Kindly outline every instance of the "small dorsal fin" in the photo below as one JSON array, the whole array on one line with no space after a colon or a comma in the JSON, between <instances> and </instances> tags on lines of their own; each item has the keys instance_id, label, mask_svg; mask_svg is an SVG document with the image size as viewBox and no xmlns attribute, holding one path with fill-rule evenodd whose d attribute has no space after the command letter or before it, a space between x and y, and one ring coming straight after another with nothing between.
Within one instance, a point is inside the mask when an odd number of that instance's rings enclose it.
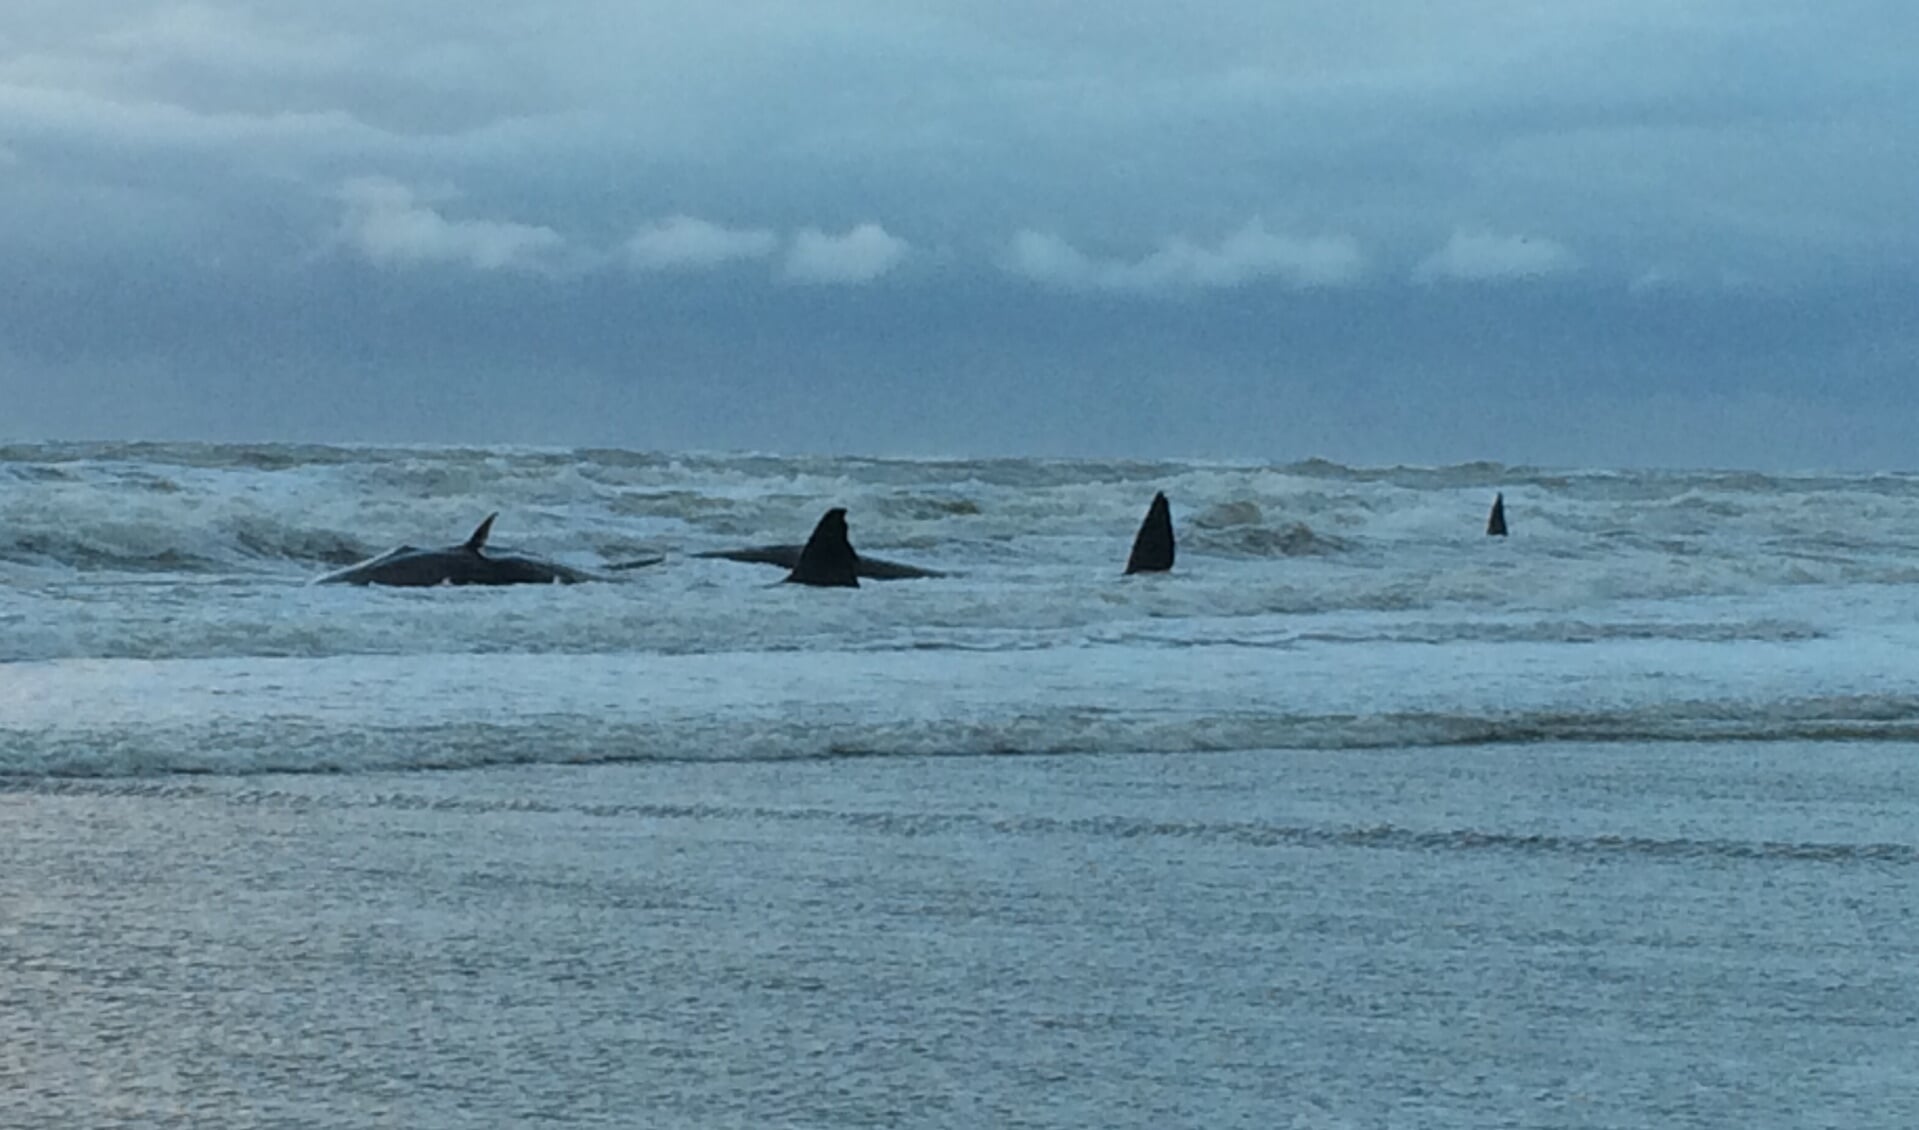
<instances>
[{"instance_id":1,"label":"small dorsal fin","mask_svg":"<svg viewBox=\"0 0 1919 1130\"><path fill-rule=\"evenodd\" d=\"M487 517L475 530L463 546L466 551L479 552L484 546L490 533L493 522L498 516L496 512Z\"/></svg>"}]
</instances>

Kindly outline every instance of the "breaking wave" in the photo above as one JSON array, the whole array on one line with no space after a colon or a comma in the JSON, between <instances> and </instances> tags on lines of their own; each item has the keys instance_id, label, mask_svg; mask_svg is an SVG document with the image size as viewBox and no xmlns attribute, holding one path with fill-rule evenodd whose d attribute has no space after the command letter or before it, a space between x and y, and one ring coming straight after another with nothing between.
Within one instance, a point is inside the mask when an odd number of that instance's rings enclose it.
<instances>
[{"instance_id":1,"label":"breaking wave","mask_svg":"<svg viewBox=\"0 0 1919 1130\"><path fill-rule=\"evenodd\" d=\"M1265 465L1085 460L899 460L578 450L73 444L0 447L0 774L26 779L424 770L530 764L1378 749L1555 743L1919 741L1919 705L1895 679L1919 638L1919 480L1908 476L1759 476L1735 473L1548 471L1484 463L1438 468L1356 468L1320 461ZM604 585L374 592L305 582L397 544L455 545L495 510L499 545L587 570L662 552L668 562ZM842 592L797 592L764 567L697 558L701 551L802 539L827 505L846 506L861 550L947 574ZM1165 576L1119 576L1145 504L1158 489L1173 499L1180 567ZM1482 535L1492 491L1504 491L1513 537Z\"/></svg>"},{"instance_id":2,"label":"breaking wave","mask_svg":"<svg viewBox=\"0 0 1919 1130\"><path fill-rule=\"evenodd\" d=\"M1269 465L1041 459L928 460L497 448L371 448L304 445L48 444L0 446L0 562L79 570L203 572L310 569L363 557L399 543L455 544L487 513L501 510L500 535L517 547L583 563L653 549L693 552L739 541L798 538L828 502L848 507L862 545L942 548L986 558L996 545L1029 562L1107 561L1112 539L1126 539L1154 489L1168 490L1187 551L1226 558L1340 558L1449 552L1472 543L1493 490L1506 491L1516 539L1557 560L1681 556L1732 579L1861 578L1919 554L1919 481L1909 476L1765 476L1737 473L1550 471L1485 463L1433 468L1353 468L1321 460Z\"/></svg>"}]
</instances>

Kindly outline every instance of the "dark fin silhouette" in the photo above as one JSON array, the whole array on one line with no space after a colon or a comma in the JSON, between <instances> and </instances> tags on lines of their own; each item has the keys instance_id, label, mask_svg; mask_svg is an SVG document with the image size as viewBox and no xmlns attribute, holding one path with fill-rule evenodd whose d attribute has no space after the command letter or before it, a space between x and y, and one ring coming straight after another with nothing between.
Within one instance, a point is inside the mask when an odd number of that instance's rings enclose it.
<instances>
[{"instance_id":1,"label":"dark fin silhouette","mask_svg":"<svg viewBox=\"0 0 1919 1130\"><path fill-rule=\"evenodd\" d=\"M1503 537L1508 535L1508 531L1503 502L1503 492L1497 494L1489 516L1486 532L1487 536L1498 536Z\"/></svg>"},{"instance_id":2,"label":"dark fin silhouette","mask_svg":"<svg viewBox=\"0 0 1919 1130\"><path fill-rule=\"evenodd\" d=\"M1141 572L1165 572L1172 569L1175 556L1175 539L1171 520L1169 503L1164 493L1156 493L1135 539L1124 573L1129 575Z\"/></svg>"},{"instance_id":3,"label":"dark fin silhouette","mask_svg":"<svg viewBox=\"0 0 1919 1130\"><path fill-rule=\"evenodd\" d=\"M786 582L827 587L857 587L859 558L849 541L844 507L828 510L818 523L801 552L798 562Z\"/></svg>"},{"instance_id":4,"label":"dark fin silhouette","mask_svg":"<svg viewBox=\"0 0 1919 1130\"><path fill-rule=\"evenodd\" d=\"M464 544L462 548L468 551L475 552L482 550L488 538L492 526L498 515L496 511L487 517L476 529Z\"/></svg>"}]
</instances>

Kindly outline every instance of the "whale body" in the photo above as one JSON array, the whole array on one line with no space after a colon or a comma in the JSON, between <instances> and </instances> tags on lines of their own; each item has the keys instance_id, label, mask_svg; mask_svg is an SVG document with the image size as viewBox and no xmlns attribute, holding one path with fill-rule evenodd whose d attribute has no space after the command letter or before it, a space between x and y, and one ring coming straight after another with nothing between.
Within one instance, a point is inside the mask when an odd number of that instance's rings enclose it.
<instances>
[{"instance_id":1,"label":"whale body","mask_svg":"<svg viewBox=\"0 0 1919 1130\"><path fill-rule=\"evenodd\" d=\"M572 584L596 579L592 574L538 558L514 554L490 555L483 551L497 514L489 515L462 545L429 550L405 545L316 579L315 583L415 587L450 585ZM658 558L625 563L618 568L631 568L658 563Z\"/></svg>"},{"instance_id":2,"label":"whale body","mask_svg":"<svg viewBox=\"0 0 1919 1130\"><path fill-rule=\"evenodd\" d=\"M840 538L845 540L843 508L836 508L824 515L807 545L779 544L700 552L692 555L699 558L728 560L737 562L778 566L796 574L800 571L806 551L821 535L821 531L833 514L839 514ZM935 578L946 575L938 571L863 555L853 551L849 543L845 550L853 556L852 572L857 579L884 580Z\"/></svg>"}]
</instances>

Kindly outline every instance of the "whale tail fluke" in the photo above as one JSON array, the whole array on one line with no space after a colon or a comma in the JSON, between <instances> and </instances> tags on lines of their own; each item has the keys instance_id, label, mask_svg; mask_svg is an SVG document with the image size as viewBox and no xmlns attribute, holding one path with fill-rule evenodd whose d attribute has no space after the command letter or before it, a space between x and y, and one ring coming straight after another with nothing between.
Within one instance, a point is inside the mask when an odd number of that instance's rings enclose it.
<instances>
[{"instance_id":1,"label":"whale tail fluke","mask_svg":"<svg viewBox=\"0 0 1919 1130\"><path fill-rule=\"evenodd\" d=\"M1175 556L1175 541L1168 500L1162 491L1155 496L1135 538L1125 571L1127 575L1143 572L1165 572L1172 569Z\"/></svg>"},{"instance_id":2,"label":"whale tail fluke","mask_svg":"<svg viewBox=\"0 0 1919 1130\"><path fill-rule=\"evenodd\" d=\"M1495 536L1504 537L1508 535L1508 530L1503 501L1503 492L1497 493L1490 512L1486 532L1487 536Z\"/></svg>"},{"instance_id":3,"label":"whale tail fluke","mask_svg":"<svg viewBox=\"0 0 1919 1130\"><path fill-rule=\"evenodd\" d=\"M797 563L785 582L825 587L858 587L859 558L849 541L845 509L836 507L827 511L819 521L801 552Z\"/></svg>"},{"instance_id":4,"label":"whale tail fluke","mask_svg":"<svg viewBox=\"0 0 1919 1130\"><path fill-rule=\"evenodd\" d=\"M482 550L489 536L493 523L498 516L496 512L487 516L461 548L471 552L478 552Z\"/></svg>"}]
</instances>

